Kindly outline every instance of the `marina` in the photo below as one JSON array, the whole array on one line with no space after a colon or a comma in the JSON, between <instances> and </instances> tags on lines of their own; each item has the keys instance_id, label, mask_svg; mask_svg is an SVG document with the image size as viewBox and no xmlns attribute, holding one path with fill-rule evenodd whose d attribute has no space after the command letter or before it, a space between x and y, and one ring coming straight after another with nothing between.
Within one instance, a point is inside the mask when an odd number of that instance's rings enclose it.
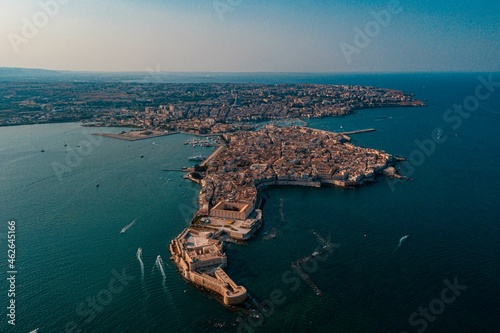
<instances>
[{"instance_id":1,"label":"marina","mask_svg":"<svg viewBox=\"0 0 500 333\"><path fill-rule=\"evenodd\" d=\"M186 140L183 145L189 145L193 147L216 147L220 145L218 141L216 136L214 137L206 138L202 139L194 138L195 139Z\"/></svg>"}]
</instances>

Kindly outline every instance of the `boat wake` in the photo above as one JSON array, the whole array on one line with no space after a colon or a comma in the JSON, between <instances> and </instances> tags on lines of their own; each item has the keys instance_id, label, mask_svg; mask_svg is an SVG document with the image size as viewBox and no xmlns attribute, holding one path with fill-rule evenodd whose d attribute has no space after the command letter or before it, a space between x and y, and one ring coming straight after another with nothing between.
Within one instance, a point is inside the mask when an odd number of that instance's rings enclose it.
<instances>
[{"instance_id":1,"label":"boat wake","mask_svg":"<svg viewBox=\"0 0 500 333\"><path fill-rule=\"evenodd\" d=\"M140 264L141 270L141 280L143 284L144 282L144 264L142 260L142 248L139 247L137 251L137 258Z\"/></svg>"},{"instance_id":2,"label":"boat wake","mask_svg":"<svg viewBox=\"0 0 500 333\"><path fill-rule=\"evenodd\" d=\"M165 281L166 279L166 275L163 267L163 263L162 259L160 255L158 255L155 263L155 267L159 268L162 276Z\"/></svg>"},{"instance_id":3,"label":"boat wake","mask_svg":"<svg viewBox=\"0 0 500 333\"><path fill-rule=\"evenodd\" d=\"M158 255L155 264L155 266L158 267L161 273L162 277L162 285L166 293L169 294L168 291L166 284L166 275L165 273L162 259L160 255Z\"/></svg>"},{"instance_id":4,"label":"boat wake","mask_svg":"<svg viewBox=\"0 0 500 333\"><path fill-rule=\"evenodd\" d=\"M140 246L137 251L137 258L139 262L141 270L141 283L143 290L144 290L146 299L149 297L149 294L144 284L144 264L142 258L142 249ZM146 318L146 314L144 311L143 313Z\"/></svg>"},{"instance_id":5,"label":"boat wake","mask_svg":"<svg viewBox=\"0 0 500 333\"><path fill-rule=\"evenodd\" d=\"M283 222L285 221L284 210L284 198L281 198L280 201L279 213L281 218L282 223Z\"/></svg>"},{"instance_id":6,"label":"boat wake","mask_svg":"<svg viewBox=\"0 0 500 333\"><path fill-rule=\"evenodd\" d=\"M168 299L169 302L172 307L175 307L173 301L171 294L170 294L166 285L166 276L162 259L160 255L158 255L154 267L156 267L159 269L162 276L162 286L164 290L164 291L167 295Z\"/></svg>"},{"instance_id":7,"label":"boat wake","mask_svg":"<svg viewBox=\"0 0 500 333\"><path fill-rule=\"evenodd\" d=\"M137 217L136 219L135 219L129 224L123 228L122 229L120 232L122 234L126 232L126 231L135 225L135 224L138 219Z\"/></svg>"},{"instance_id":8,"label":"boat wake","mask_svg":"<svg viewBox=\"0 0 500 333\"><path fill-rule=\"evenodd\" d=\"M397 246L393 251L393 255L394 253L402 244L409 236L410 235L406 235L404 236L399 240L399 244Z\"/></svg>"}]
</instances>

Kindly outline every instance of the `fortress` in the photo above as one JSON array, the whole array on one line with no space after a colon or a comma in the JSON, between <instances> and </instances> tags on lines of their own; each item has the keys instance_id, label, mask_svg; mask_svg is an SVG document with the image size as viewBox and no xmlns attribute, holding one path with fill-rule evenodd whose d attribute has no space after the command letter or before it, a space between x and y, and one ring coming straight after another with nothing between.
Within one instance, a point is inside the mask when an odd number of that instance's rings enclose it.
<instances>
[{"instance_id":1,"label":"fortress","mask_svg":"<svg viewBox=\"0 0 500 333\"><path fill-rule=\"evenodd\" d=\"M172 256L171 258L178 268L182 276L187 280L199 286L214 292L221 296L225 305L233 305L238 304L246 300L247 296L247 291L245 287L237 285L222 269L227 266L227 257L222 251L222 241L215 239L217 235L208 231L202 232L191 228L187 228L170 243L169 249Z\"/></svg>"},{"instance_id":2,"label":"fortress","mask_svg":"<svg viewBox=\"0 0 500 333\"><path fill-rule=\"evenodd\" d=\"M351 145L349 137L343 134L301 127L280 128L274 125L268 125L256 132L239 132L222 136L226 145L220 147L200 165L206 170L193 180L202 185L198 196L198 210L189 227L170 242L171 259L176 265L184 279L220 295L225 305L234 305L244 302L247 297L247 291L245 287L237 285L223 270L228 264L226 256L223 252L223 242L227 240L238 241L250 239L260 227L262 223L262 211L258 207L258 191L269 186L284 186L289 185L315 187L326 185L342 187L353 187L375 180L376 175L383 173L392 177L400 177L394 167L401 159L382 151Z\"/></svg>"}]
</instances>

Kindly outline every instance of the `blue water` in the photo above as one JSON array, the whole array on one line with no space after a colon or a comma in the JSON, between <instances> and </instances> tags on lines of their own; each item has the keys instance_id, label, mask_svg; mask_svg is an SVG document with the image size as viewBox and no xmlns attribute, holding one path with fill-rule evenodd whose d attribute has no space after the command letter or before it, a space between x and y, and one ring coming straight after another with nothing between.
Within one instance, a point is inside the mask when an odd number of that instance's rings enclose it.
<instances>
[{"instance_id":1,"label":"blue water","mask_svg":"<svg viewBox=\"0 0 500 333\"><path fill-rule=\"evenodd\" d=\"M430 105L425 108L390 108L359 111L350 116L309 120L310 127L339 131L374 127L378 131L352 136L354 143L407 157L418 156L419 147L415 142L436 139L432 130L440 128L446 140L417 163L407 162L402 171L414 180L394 183L381 178L375 183L355 190L330 188L313 189L289 187L266 189L265 222L262 232L246 245L228 245L229 273L237 283L244 284L257 302L267 305L267 310L254 319L224 308L213 296L183 282L168 259L168 242L186 227L196 207L197 185L182 179L182 173L166 172L161 169L193 165L186 158L198 154L207 155L211 149L185 146L186 134L132 142L89 136L88 133L122 130L85 128L75 124L38 125L0 128L0 229L2 278L7 274L7 220L17 221L16 238L16 327L12 330L2 318L2 332L26 332L39 326L41 332L64 332L66 327L77 326L84 332L236 332L247 332L253 323L255 332L414 332L425 328L425 332L500 332L500 262L499 189L500 151L499 147L500 93L496 92L456 129L442 118L446 109L472 95L478 83L477 74L343 75L285 75L237 76L225 81L336 83L371 85L399 89L414 93ZM291 263L316 251L321 244L314 232L336 244L324 261L310 262L309 276L324 294L319 298L292 268ZM445 279L454 282L467 287L449 305L440 301ZM109 283L123 269L130 280L110 291ZM438 314L416 315L412 325L409 320L413 313L431 305ZM4 319L8 300L6 283L2 283L0 292ZM158 254L164 259L165 284L160 269L153 269ZM136 254L139 247L143 249L144 281ZM104 301L93 308L90 302L97 297ZM411 235L393 252L403 235ZM243 318L248 324L238 326L237 320ZM136 220L124 234L119 231Z\"/></svg>"}]
</instances>

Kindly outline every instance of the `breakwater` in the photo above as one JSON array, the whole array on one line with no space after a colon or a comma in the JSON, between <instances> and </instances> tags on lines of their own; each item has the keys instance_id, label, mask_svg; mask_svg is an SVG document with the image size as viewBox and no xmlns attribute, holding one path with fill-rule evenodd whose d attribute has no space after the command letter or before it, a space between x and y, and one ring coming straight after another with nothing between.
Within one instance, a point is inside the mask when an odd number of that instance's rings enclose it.
<instances>
[{"instance_id":1,"label":"breakwater","mask_svg":"<svg viewBox=\"0 0 500 333\"><path fill-rule=\"evenodd\" d=\"M345 132L340 133L340 134L347 135L351 135L364 133L373 132L377 130L374 128L367 128L369 129L364 129L351 131Z\"/></svg>"}]
</instances>

